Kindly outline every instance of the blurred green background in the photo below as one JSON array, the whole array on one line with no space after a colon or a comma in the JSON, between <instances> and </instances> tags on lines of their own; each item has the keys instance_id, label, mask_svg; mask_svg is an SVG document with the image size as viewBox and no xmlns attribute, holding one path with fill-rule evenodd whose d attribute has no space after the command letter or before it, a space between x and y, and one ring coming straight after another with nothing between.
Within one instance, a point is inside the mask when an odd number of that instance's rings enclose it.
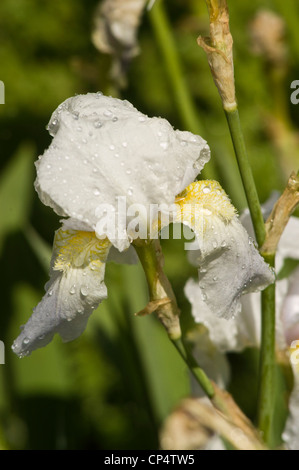
<instances>
[{"instance_id":1,"label":"blurred green background","mask_svg":"<svg viewBox=\"0 0 299 470\"><path fill-rule=\"evenodd\" d=\"M92 21L98 0L2 0L0 6L0 78L5 84L5 105L0 105L0 236L1 288L0 340L5 343L5 364L0 366L0 449L157 449L160 424L181 398L190 394L189 377L185 367L154 316L136 318L133 314L144 308L148 300L146 284L140 266L122 266L111 263L107 268L106 282L109 296L90 318L86 332L74 342L63 344L57 337L50 345L21 360L12 353L10 346L43 294L43 287L48 278L49 259L54 232L59 226L59 217L50 209L41 204L33 187L35 175L34 162L51 141L46 127L51 114L62 101L74 94L99 91L128 99L142 112L167 118L177 128L200 133L210 144L213 160L206 166L205 177L217 178L240 211L246 205L220 100L212 79L204 52L196 44L197 35L208 35L208 17L204 0L167 0L154 6L151 12L145 11L138 36L140 52L131 62L127 75L127 86L121 89L111 78L112 57L99 52L91 42ZM273 190L282 190L291 171L299 167L299 107L290 102L290 83L299 78L299 5L292 0L245 0L241 2L229 2L234 51L237 94L243 128L261 202L265 201ZM182 241L163 241L165 269L174 287L182 313L182 324L185 332L192 327L189 305L183 293L184 282L196 272L187 262ZM284 32L272 51L260 50L253 38L253 20L262 8L275 12L281 19ZM250 373L241 380L238 371L231 381L236 390L251 383L242 405L249 414L253 411L255 360L251 360ZM184 87L194 116L186 116L179 99L177 86ZM172 54L173 44L178 77L174 76L165 54ZM232 369L242 370L242 363L231 356ZM170 34L171 41L166 52L163 31ZM245 353L243 365L249 360Z\"/></svg>"}]
</instances>

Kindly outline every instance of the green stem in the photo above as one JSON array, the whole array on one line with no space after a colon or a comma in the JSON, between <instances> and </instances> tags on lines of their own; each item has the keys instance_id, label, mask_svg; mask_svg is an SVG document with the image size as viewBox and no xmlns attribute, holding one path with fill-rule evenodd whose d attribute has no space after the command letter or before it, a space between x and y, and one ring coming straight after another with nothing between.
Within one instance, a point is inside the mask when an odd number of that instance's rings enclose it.
<instances>
[{"instance_id":1,"label":"green stem","mask_svg":"<svg viewBox=\"0 0 299 470\"><path fill-rule=\"evenodd\" d=\"M162 0L156 0L156 1L149 14L150 19L157 42L159 46L172 92L173 97L184 127L191 132L195 134L203 134L203 126L201 122L185 79L182 66L170 25ZM204 169L202 174L205 179L216 179L217 174L214 162L211 158L209 165L209 169Z\"/></svg>"},{"instance_id":2,"label":"green stem","mask_svg":"<svg viewBox=\"0 0 299 470\"><path fill-rule=\"evenodd\" d=\"M214 395L214 387L204 372L197 364L193 357L182 342L180 333L179 316L179 311L174 293L168 279L163 270L164 261L159 240L154 240L150 243L134 243L135 248L144 270L146 276L151 302L158 302L166 298L170 301L162 306L157 303L156 313L159 319L167 331L170 339L184 360L193 375L208 397L212 398Z\"/></svg>"},{"instance_id":3,"label":"green stem","mask_svg":"<svg viewBox=\"0 0 299 470\"><path fill-rule=\"evenodd\" d=\"M248 158L239 116L238 109L230 111L225 110L226 117L228 122L230 132L243 184L248 204L258 245L262 247L265 237L265 227L258 196L252 172Z\"/></svg>"},{"instance_id":4,"label":"green stem","mask_svg":"<svg viewBox=\"0 0 299 470\"><path fill-rule=\"evenodd\" d=\"M213 398L215 394L214 388L211 382L205 373L197 364L195 360L187 348L186 348L181 339L177 339L172 341L174 345L183 359L193 375L196 380L200 385L206 394L209 398Z\"/></svg>"},{"instance_id":5,"label":"green stem","mask_svg":"<svg viewBox=\"0 0 299 470\"><path fill-rule=\"evenodd\" d=\"M273 401L275 382L275 318L275 285L270 285L262 294L262 314L261 337L261 345L259 379L258 417L259 429L262 431L265 442L271 446L271 429L273 417ZM261 247L265 239L266 231L256 188L251 169L248 159L243 135L239 118L238 109L230 111L225 111L241 176L251 216L256 237L259 247ZM275 254L262 254L265 260L274 268L275 258Z\"/></svg>"},{"instance_id":6,"label":"green stem","mask_svg":"<svg viewBox=\"0 0 299 470\"><path fill-rule=\"evenodd\" d=\"M258 407L258 428L262 431L264 440L271 447L272 436L272 432L275 382L275 284L272 284L262 292L262 324L260 361L259 374ZM265 260L274 268L275 264L275 253L268 255L264 255Z\"/></svg>"}]
</instances>

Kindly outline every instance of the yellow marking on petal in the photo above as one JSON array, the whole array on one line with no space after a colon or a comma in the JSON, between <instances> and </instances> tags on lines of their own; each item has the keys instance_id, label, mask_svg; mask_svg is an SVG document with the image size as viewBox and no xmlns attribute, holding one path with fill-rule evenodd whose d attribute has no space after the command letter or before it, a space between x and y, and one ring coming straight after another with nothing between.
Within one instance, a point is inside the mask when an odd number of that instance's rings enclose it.
<instances>
[{"instance_id":1,"label":"yellow marking on petal","mask_svg":"<svg viewBox=\"0 0 299 470\"><path fill-rule=\"evenodd\" d=\"M236 215L236 211L225 192L217 181L209 180L193 182L182 192L177 196L175 202L180 208L180 213L177 217L176 222L181 222L188 225L195 232L197 236L203 236L208 227L212 227L215 222L220 221L224 224L226 224L232 220Z\"/></svg>"},{"instance_id":2,"label":"yellow marking on petal","mask_svg":"<svg viewBox=\"0 0 299 470\"><path fill-rule=\"evenodd\" d=\"M99 270L106 260L109 248L111 244L107 238L103 239L98 239L93 232L70 230L64 230L60 229L56 233L54 241L54 249L57 253L53 270L67 271L71 267L84 267L88 266L93 270Z\"/></svg>"},{"instance_id":3,"label":"yellow marking on petal","mask_svg":"<svg viewBox=\"0 0 299 470\"><path fill-rule=\"evenodd\" d=\"M218 216L228 221L235 217L236 213L236 210L230 201L228 196L217 181L209 180L202 181L197 181L192 183L181 193L177 196L175 202L180 205L182 210L184 205L198 205L198 209L210 211L212 215Z\"/></svg>"}]
</instances>

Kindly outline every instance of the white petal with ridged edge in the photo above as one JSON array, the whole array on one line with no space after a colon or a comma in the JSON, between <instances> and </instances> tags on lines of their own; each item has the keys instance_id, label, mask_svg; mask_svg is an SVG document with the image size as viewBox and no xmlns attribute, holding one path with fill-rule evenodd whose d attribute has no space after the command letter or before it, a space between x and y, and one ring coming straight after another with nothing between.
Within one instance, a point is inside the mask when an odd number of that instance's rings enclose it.
<instances>
[{"instance_id":1,"label":"white petal with ridged edge","mask_svg":"<svg viewBox=\"0 0 299 470\"><path fill-rule=\"evenodd\" d=\"M188 186L176 199L180 207L176 222L182 222L191 227L195 234L198 249L189 252L190 261L198 267L199 286L201 294L200 299L202 309L206 309L219 317L228 318L234 317L241 310L240 298L244 293L261 290L274 281L274 274L258 252L243 226L238 219L234 208L230 202L228 197L218 183L214 181L198 181Z\"/></svg>"},{"instance_id":2,"label":"white petal with ridged edge","mask_svg":"<svg viewBox=\"0 0 299 470\"><path fill-rule=\"evenodd\" d=\"M28 355L34 350L44 346L51 341L55 333L59 333L64 341L70 341L78 337L85 329L88 318L101 301L107 297L107 290L104 283L105 263L111 245L108 240L98 240L93 232L87 232L61 229L56 232L54 243L54 250L51 264L50 281L45 285L46 293L41 301L34 310L33 314L23 328L21 333L12 346L13 351L21 357Z\"/></svg>"},{"instance_id":3,"label":"white petal with ridged edge","mask_svg":"<svg viewBox=\"0 0 299 470\"><path fill-rule=\"evenodd\" d=\"M71 98L63 102L52 115L49 125L50 134L54 137L49 149L37 161L37 171L36 188L43 203L53 208L58 214L71 217L87 224L100 235L105 234L119 250L128 248L129 242L126 232L126 227L129 221L126 215L126 210L117 198L125 196L127 207L134 203L142 204L148 209L150 204L173 204L175 196L194 180L210 157L209 148L203 139L188 132L175 131L166 119L150 118L136 110L129 102L92 93ZM112 208L110 218L124 218L124 227L119 236L113 236L108 228L103 227L101 223L103 219L101 208L103 204L108 204L107 209Z\"/></svg>"}]
</instances>

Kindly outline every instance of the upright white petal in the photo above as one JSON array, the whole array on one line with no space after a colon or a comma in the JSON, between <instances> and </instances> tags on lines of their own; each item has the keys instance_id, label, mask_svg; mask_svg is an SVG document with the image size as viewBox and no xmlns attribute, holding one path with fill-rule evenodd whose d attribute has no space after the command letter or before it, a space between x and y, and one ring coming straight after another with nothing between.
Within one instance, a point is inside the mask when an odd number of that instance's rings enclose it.
<instances>
[{"instance_id":1,"label":"upright white petal","mask_svg":"<svg viewBox=\"0 0 299 470\"><path fill-rule=\"evenodd\" d=\"M28 355L34 350L44 346L51 341L55 333L59 333L64 341L69 341L78 337L85 329L88 318L101 301L107 297L107 290L104 283L105 263L111 243L107 240L98 240L93 232L67 231L61 229L56 232L54 244L54 250L51 264L50 281L45 285L46 293L41 301L34 310L33 314L23 328L21 333L12 346L13 351L21 357Z\"/></svg>"},{"instance_id":2,"label":"upright white petal","mask_svg":"<svg viewBox=\"0 0 299 470\"><path fill-rule=\"evenodd\" d=\"M201 293L201 306L219 317L228 318L234 317L241 309L240 299L243 294L262 289L274 281L274 274L258 252L248 234L238 219L234 208L220 185L214 181L200 181L192 184L178 196L177 201L181 208L181 212L178 216L176 222L181 221L191 227L195 234L198 249L190 251L190 260L198 267L199 285Z\"/></svg>"},{"instance_id":3,"label":"upright white petal","mask_svg":"<svg viewBox=\"0 0 299 470\"><path fill-rule=\"evenodd\" d=\"M284 329L285 339L287 344L290 345L292 341L299 340L299 268L296 268L289 280L289 287L282 306L282 321Z\"/></svg>"},{"instance_id":4,"label":"upright white petal","mask_svg":"<svg viewBox=\"0 0 299 470\"><path fill-rule=\"evenodd\" d=\"M284 431L282 437L286 445L289 450L299 450L299 349L295 350L290 350L291 356L291 362L293 367L294 379L294 384L289 401L289 415L287 419ZM292 361L292 354L294 355L293 362Z\"/></svg>"},{"instance_id":5,"label":"upright white petal","mask_svg":"<svg viewBox=\"0 0 299 470\"><path fill-rule=\"evenodd\" d=\"M157 118L149 118L135 109L129 102L92 93L71 98L62 103L53 114L49 124L50 133L54 138L49 148L37 162L37 171L36 188L43 203L52 207L58 214L71 217L87 224L91 230L96 230L98 236L106 235L118 249L123 250L129 246L126 228L129 221L126 212L127 207L120 206L118 197L126 197L126 206L134 203L143 204L148 211L150 204L173 203L176 195L188 184L193 181L210 157L208 146L203 139L188 132L175 131L165 119ZM107 210L111 210L110 218L125 219L122 236L113 236L112 231L101 226L103 203Z\"/></svg>"}]
</instances>

